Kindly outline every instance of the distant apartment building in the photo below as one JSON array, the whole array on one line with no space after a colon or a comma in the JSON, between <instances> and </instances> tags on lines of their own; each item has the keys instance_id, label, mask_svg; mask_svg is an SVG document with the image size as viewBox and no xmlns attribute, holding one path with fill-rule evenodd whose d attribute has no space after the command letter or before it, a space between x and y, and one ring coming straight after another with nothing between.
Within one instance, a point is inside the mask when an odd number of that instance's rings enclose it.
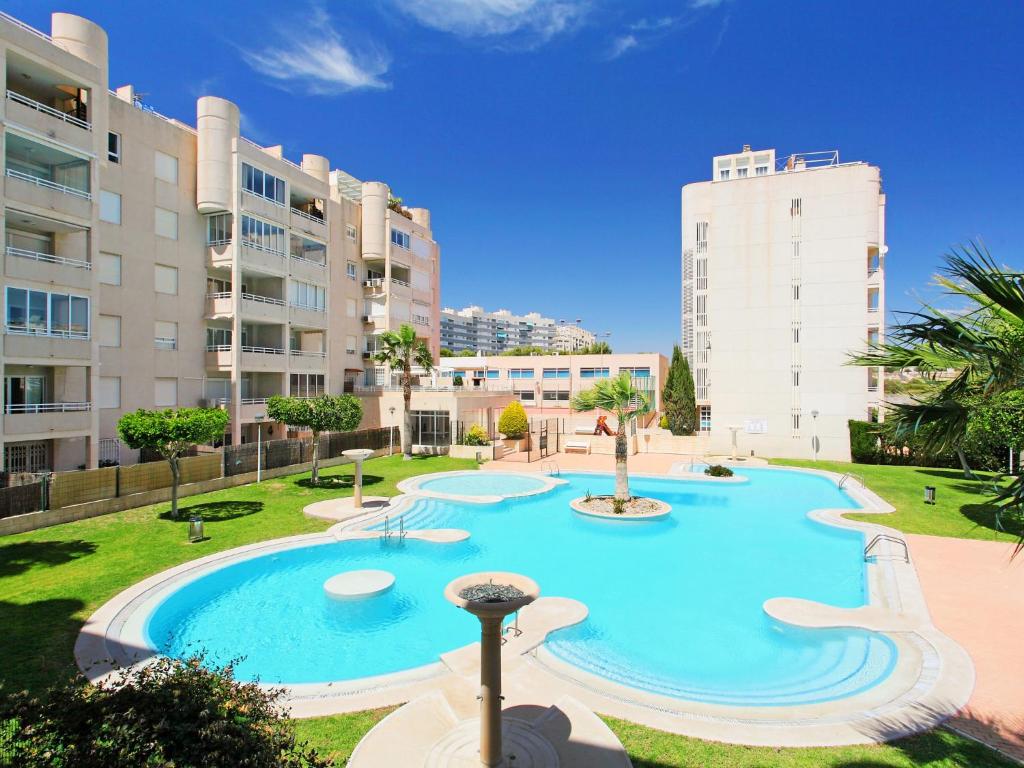
<instances>
[{"instance_id":1,"label":"distant apartment building","mask_svg":"<svg viewBox=\"0 0 1024 768\"><path fill-rule=\"evenodd\" d=\"M734 433L740 452L784 457L850 459L847 420L877 418L884 388L880 370L848 366L849 355L884 337L885 200L879 168L863 162L840 162L838 152L791 155L777 163L775 150L752 150L746 145L741 152L713 158L712 179L682 187L682 344L694 373L701 431L710 433L712 452L730 452Z\"/></svg>"},{"instance_id":2,"label":"distant apartment building","mask_svg":"<svg viewBox=\"0 0 1024 768\"><path fill-rule=\"evenodd\" d=\"M328 158L306 153L299 164L284 157L281 147L261 147L241 136L239 110L232 102L211 96L198 99L195 128L144 108L130 85L108 91L107 35L100 27L75 15L54 13L49 35L0 14L0 46L7 92L0 108L3 139L4 335L0 360L4 373L2 452L5 471L67 469L131 457L116 440L118 418L129 410L207 404L226 408L231 416L227 442L253 439L269 395L339 393L386 375L370 361L380 334L408 322L439 353L439 254L426 209L403 209L392 201L386 183L360 181L342 171L331 171ZM263 437L283 437L283 424L264 426Z\"/></svg>"},{"instance_id":3,"label":"distant apartment building","mask_svg":"<svg viewBox=\"0 0 1024 768\"><path fill-rule=\"evenodd\" d=\"M556 321L533 312L522 315L516 315L505 309L489 312L478 306L470 306L462 309L444 308L440 316L440 346L456 353L466 350L485 355L498 354L517 347L532 346L548 351L555 348Z\"/></svg>"},{"instance_id":4,"label":"distant apartment building","mask_svg":"<svg viewBox=\"0 0 1024 768\"><path fill-rule=\"evenodd\" d=\"M553 345L554 350L565 352L575 352L593 346L596 340L595 334L575 324L561 323L556 327Z\"/></svg>"}]
</instances>

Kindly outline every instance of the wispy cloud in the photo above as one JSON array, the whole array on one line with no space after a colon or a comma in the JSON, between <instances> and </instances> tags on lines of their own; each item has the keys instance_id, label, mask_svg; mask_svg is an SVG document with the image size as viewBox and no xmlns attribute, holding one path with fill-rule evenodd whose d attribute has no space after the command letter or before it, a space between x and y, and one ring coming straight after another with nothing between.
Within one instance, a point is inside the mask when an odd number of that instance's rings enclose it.
<instances>
[{"instance_id":1,"label":"wispy cloud","mask_svg":"<svg viewBox=\"0 0 1024 768\"><path fill-rule=\"evenodd\" d=\"M312 95L330 95L358 89L383 89L391 86L383 78L390 65L390 58L384 49L366 44L358 50L347 44L337 30L323 6L315 5L303 18L301 27L294 25L281 30L278 41L245 48L241 52L247 64L282 87L297 87Z\"/></svg>"},{"instance_id":2,"label":"wispy cloud","mask_svg":"<svg viewBox=\"0 0 1024 768\"><path fill-rule=\"evenodd\" d=\"M616 59L623 55L638 45L637 37L632 34L626 34L614 38L608 51L607 58L612 59Z\"/></svg>"},{"instance_id":3,"label":"wispy cloud","mask_svg":"<svg viewBox=\"0 0 1024 768\"><path fill-rule=\"evenodd\" d=\"M690 8L696 9L707 8L714 8L729 2L729 0L690 0L689 4Z\"/></svg>"},{"instance_id":4,"label":"wispy cloud","mask_svg":"<svg viewBox=\"0 0 1024 768\"><path fill-rule=\"evenodd\" d=\"M393 0L398 8L424 26L466 38L482 38L494 41L498 38L507 38L502 43L528 47L542 44L561 34L574 30L583 20L589 10L589 0Z\"/></svg>"},{"instance_id":5,"label":"wispy cloud","mask_svg":"<svg viewBox=\"0 0 1024 768\"><path fill-rule=\"evenodd\" d=\"M641 17L629 23L623 33L613 38L608 49L606 58L610 60L616 59L631 51L648 47L667 36L689 27L706 14L702 12L728 4L731 0L687 0L687 7L685 11L675 16ZM712 55L721 45L729 23L727 15L713 47Z\"/></svg>"}]
</instances>

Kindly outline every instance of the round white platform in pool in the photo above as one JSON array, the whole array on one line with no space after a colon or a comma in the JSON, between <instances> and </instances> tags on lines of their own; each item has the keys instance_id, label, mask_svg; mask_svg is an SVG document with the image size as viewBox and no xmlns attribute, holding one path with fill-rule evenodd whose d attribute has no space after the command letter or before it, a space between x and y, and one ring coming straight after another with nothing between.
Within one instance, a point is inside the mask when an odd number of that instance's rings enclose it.
<instances>
[{"instance_id":1,"label":"round white platform in pool","mask_svg":"<svg viewBox=\"0 0 1024 768\"><path fill-rule=\"evenodd\" d=\"M335 575L324 582L323 588L330 598L341 600L353 600L371 597L384 593L392 587L395 581L394 575L388 571L371 569L350 571Z\"/></svg>"}]
</instances>

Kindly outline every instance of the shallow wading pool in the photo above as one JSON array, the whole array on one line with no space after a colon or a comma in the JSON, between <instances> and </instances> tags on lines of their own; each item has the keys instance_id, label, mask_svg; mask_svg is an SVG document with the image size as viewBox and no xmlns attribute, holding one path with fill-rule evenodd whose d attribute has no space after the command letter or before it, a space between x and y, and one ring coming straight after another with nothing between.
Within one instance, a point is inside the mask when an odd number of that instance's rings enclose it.
<instances>
[{"instance_id":1,"label":"shallow wading pool","mask_svg":"<svg viewBox=\"0 0 1024 768\"><path fill-rule=\"evenodd\" d=\"M572 597L585 603L591 612L583 623L552 633L545 646L558 657L589 672L632 687L685 700L748 706L796 705L833 700L862 692L886 678L896 662L896 646L882 634L850 629L804 630L775 621L763 612L763 602L774 597L798 597L852 609L868 602L862 534L809 520L806 513L817 508L856 508L851 498L824 477L792 471L743 468L744 484L665 478L632 478L632 493L657 497L673 506L669 518L645 522L607 521L573 514L568 501L587 494L611 493L611 475L563 474L566 483L544 493L487 504L419 498L404 513L404 529L461 528L472 533L467 541L443 544L409 539L359 540L304 546L229 564L180 587L156 607L145 625L150 646L177 657L203 650L216 662L244 657L237 667L239 677L283 684L341 681L405 670L436 662L441 654L478 639L478 621L445 601L443 587L456 576L486 570L522 572L539 582L543 595ZM338 602L323 593L326 579L351 569L382 569L395 574L395 586L382 595L362 601ZM422 489L464 496L530 492L529 478L512 475L495 489L494 472L425 479Z\"/></svg>"}]
</instances>

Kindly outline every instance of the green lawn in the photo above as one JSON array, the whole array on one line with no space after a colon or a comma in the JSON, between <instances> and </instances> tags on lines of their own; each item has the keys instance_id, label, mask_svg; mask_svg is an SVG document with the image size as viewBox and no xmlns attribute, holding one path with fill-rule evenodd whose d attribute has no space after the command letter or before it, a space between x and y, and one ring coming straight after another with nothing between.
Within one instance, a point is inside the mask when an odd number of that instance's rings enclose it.
<instances>
[{"instance_id":1,"label":"green lawn","mask_svg":"<svg viewBox=\"0 0 1024 768\"><path fill-rule=\"evenodd\" d=\"M1005 531L998 530L995 517L996 507L993 503L992 481L987 473L979 473L983 480L965 480L961 471L952 469L858 464L825 461L787 460L772 460L773 464L816 468L842 473L851 472L862 477L869 487L897 509L889 515L865 514L847 514L850 519L879 523L907 533L997 541L1015 541L1022 532L1020 524L1004 518L1002 522ZM923 503L925 485L936 486L936 502L934 506Z\"/></svg>"},{"instance_id":2,"label":"green lawn","mask_svg":"<svg viewBox=\"0 0 1024 768\"><path fill-rule=\"evenodd\" d=\"M0 539L0 682L4 687L37 689L74 669L72 649L82 623L98 607L127 586L173 565L224 549L283 536L325 530L329 522L304 518L301 507L316 500L351 494L351 465L324 470L322 488L310 487L307 473L182 499L182 516L202 512L210 539L194 545L186 541L186 523L168 520L164 503ZM943 729L883 746L806 750L752 749L686 739L610 718L606 719L625 744L637 768L806 768L821 766L849 768L1000 768L1012 765L990 751ZM951 471L857 465L854 469L875 489L901 509L885 521L901 529L978 538L1012 537L992 532L990 511L987 527L966 516L960 507L985 506L985 498ZM342 765L362 735L391 710L381 710L296 721L298 735ZM399 456L368 461L363 472L369 494L395 495L397 481L416 474L474 467L475 462L431 456L404 462ZM939 506L922 510L915 505L925 482L939 486ZM820 465L843 472L848 465Z\"/></svg>"},{"instance_id":3,"label":"green lawn","mask_svg":"<svg viewBox=\"0 0 1024 768\"><path fill-rule=\"evenodd\" d=\"M304 517L302 508L313 501L352 494L352 464L322 470L320 487L310 487L309 472L181 499L182 520L194 512L203 514L208 540L193 544L187 542L187 522L169 520L166 503L0 538L0 679L6 688L36 688L73 669L72 646L85 619L107 600L143 578L180 563L226 549L277 537L326 530L331 523ZM364 466L364 484L369 494L388 496L397 495L396 482L423 473L476 467L475 461L426 456L403 462L401 455L367 461Z\"/></svg>"}]
</instances>

